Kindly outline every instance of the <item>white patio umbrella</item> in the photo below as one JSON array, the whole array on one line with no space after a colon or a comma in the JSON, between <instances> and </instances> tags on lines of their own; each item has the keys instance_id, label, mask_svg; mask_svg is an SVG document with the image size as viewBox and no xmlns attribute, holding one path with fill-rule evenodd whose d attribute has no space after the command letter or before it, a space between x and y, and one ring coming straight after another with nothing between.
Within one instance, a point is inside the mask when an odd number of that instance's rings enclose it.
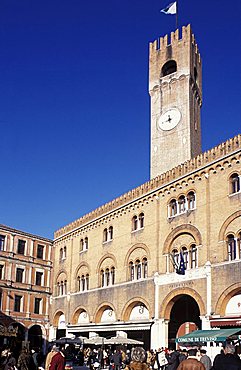
<instances>
[{"instance_id":1,"label":"white patio umbrella","mask_svg":"<svg viewBox=\"0 0 241 370\"><path fill-rule=\"evenodd\" d=\"M95 336L97 337L93 337L84 339L84 344L95 345L101 345L106 344L107 339L103 337Z\"/></svg>"},{"instance_id":2,"label":"white patio umbrella","mask_svg":"<svg viewBox=\"0 0 241 370\"><path fill-rule=\"evenodd\" d=\"M111 339L106 339L105 344L127 344L138 345L142 345L145 344L141 341L136 340L129 338L118 336L114 337L109 338Z\"/></svg>"}]
</instances>

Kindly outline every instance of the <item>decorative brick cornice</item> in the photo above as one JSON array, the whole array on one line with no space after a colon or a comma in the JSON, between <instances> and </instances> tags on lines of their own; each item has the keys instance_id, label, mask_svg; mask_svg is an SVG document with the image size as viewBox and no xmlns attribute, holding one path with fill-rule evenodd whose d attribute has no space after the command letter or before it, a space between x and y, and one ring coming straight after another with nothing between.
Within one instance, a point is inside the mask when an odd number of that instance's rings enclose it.
<instances>
[{"instance_id":1,"label":"decorative brick cornice","mask_svg":"<svg viewBox=\"0 0 241 370\"><path fill-rule=\"evenodd\" d=\"M233 138L228 140L209 150L185 162L137 187L129 191L117 198L101 206L71 223L56 231L54 235L54 239L57 239L64 235L69 233L90 222L122 206L126 205L134 200L151 192L153 192L173 181L195 171L198 171L202 168L211 164L240 150L241 148L241 133Z\"/></svg>"}]
</instances>

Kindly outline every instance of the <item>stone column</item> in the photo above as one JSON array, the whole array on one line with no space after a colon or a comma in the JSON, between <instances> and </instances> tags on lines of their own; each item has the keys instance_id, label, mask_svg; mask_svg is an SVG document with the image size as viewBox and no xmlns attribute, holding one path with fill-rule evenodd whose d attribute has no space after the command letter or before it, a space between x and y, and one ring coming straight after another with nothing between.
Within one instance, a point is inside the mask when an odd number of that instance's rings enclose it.
<instances>
[{"instance_id":1,"label":"stone column","mask_svg":"<svg viewBox=\"0 0 241 370\"><path fill-rule=\"evenodd\" d=\"M207 304L206 312L207 316L210 316L212 311L212 287L211 270L211 264L208 260L205 265L206 284L207 296L206 298Z\"/></svg>"},{"instance_id":2,"label":"stone column","mask_svg":"<svg viewBox=\"0 0 241 370\"><path fill-rule=\"evenodd\" d=\"M151 328L151 348L153 349L157 349L161 347L167 347L168 345L168 325L169 321L163 318L155 320L155 321Z\"/></svg>"}]
</instances>

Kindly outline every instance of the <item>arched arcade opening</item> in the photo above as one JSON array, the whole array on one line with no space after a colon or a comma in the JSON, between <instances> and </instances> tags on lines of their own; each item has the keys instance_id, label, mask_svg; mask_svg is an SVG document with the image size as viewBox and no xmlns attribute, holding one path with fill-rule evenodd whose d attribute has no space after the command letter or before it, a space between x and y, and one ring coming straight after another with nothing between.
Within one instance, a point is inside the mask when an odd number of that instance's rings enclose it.
<instances>
[{"instance_id":1,"label":"arched arcade opening","mask_svg":"<svg viewBox=\"0 0 241 370\"><path fill-rule=\"evenodd\" d=\"M201 329L200 310L198 304L193 297L185 294L181 294L173 298L173 305L170 312L170 318L168 332L169 343L174 345L177 333L182 324L186 323L186 327L190 322L190 328L193 328L193 324L195 324L197 328ZM190 330L191 331L194 329Z\"/></svg>"}]
</instances>

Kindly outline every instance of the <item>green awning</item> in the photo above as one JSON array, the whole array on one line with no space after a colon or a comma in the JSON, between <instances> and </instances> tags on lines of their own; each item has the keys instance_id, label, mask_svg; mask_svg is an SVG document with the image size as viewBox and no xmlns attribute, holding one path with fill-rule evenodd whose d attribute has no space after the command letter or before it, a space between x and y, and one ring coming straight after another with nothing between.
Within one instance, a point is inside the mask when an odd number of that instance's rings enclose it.
<instances>
[{"instance_id":1,"label":"green awning","mask_svg":"<svg viewBox=\"0 0 241 370\"><path fill-rule=\"evenodd\" d=\"M180 344L181 343L190 343L211 342L222 342L226 341L226 339L241 331L241 328L237 329L227 329L207 330L200 330L194 331L178 338L176 338L175 342Z\"/></svg>"}]
</instances>

